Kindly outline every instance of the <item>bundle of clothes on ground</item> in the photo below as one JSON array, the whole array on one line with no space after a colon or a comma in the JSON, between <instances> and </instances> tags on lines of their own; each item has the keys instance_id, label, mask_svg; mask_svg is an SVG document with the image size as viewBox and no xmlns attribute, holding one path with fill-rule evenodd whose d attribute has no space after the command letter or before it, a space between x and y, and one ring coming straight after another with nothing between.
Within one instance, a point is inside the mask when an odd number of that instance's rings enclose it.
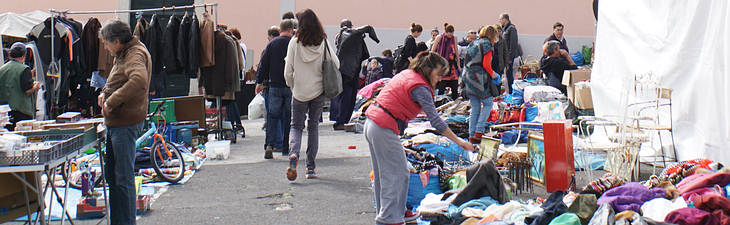
<instances>
[{"instance_id":1,"label":"bundle of clothes on ground","mask_svg":"<svg viewBox=\"0 0 730 225\"><path fill-rule=\"evenodd\" d=\"M718 163L704 159L687 161L665 169L662 174L641 182L630 182L609 173L585 186L582 190L566 192L562 191L553 192L547 199L509 200L510 194L504 194L500 186L495 184L499 178L490 176L493 165L489 160L467 170L467 177L471 178L463 189L450 190L445 193L428 193L415 210L423 215L421 224L500 224L569 225L660 224L680 224L684 225L717 224L730 224L730 170ZM480 186L479 190L467 189L470 185Z\"/></svg>"}]
</instances>

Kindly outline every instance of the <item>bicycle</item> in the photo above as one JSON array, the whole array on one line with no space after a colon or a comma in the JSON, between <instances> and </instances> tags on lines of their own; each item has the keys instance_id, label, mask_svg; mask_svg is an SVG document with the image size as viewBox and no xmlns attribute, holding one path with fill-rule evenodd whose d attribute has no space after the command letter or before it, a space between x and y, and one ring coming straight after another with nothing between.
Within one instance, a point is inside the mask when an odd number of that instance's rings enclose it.
<instances>
[{"instance_id":1,"label":"bicycle","mask_svg":"<svg viewBox=\"0 0 730 225\"><path fill-rule=\"evenodd\" d=\"M152 139L152 144L150 148L150 160L153 168L156 173L161 179L170 183L177 183L184 177L185 171L185 163L180 150L170 141L165 139L163 135L165 132L166 126L162 126L158 127L152 117L157 116L164 122L161 124L165 124L165 120L164 116L161 112L165 109L165 104L166 100L163 100L156 108L153 112L147 115L146 119L149 123L149 130L137 139L137 148L145 140Z\"/></svg>"}]
</instances>

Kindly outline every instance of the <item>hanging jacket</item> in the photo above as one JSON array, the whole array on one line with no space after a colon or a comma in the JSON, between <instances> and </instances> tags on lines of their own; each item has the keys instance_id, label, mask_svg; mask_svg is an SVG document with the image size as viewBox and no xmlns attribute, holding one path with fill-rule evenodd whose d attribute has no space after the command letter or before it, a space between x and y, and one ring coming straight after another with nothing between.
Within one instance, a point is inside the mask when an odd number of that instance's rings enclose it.
<instances>
[{"instance_id":1,"label":"hanging jacket","mask_svg":"<svg viewBox=\"0 0 730 225\"><path fill-rule=\"evenodd\" d=\"M178 62L181 67L180 69L184 69L187 72L189 53L189 40L190 32L191 20L190 16L186 13L181 22L178 30L177 37L175 44L176 48L176 57Z\"/></svg>"},{"instance_id":2,"label":"hanging jacket","mask_svg":"<svg viewBox=\"0 0 730 225\"><path fill-rule=\"evenodd\" d=\"M152 62L152 74L159 74L162 70L163 66L162 59L163 31L160 23L160 19L154 14L151 19L148 27L145 33L145 40L144 42L151 56Z\"/></svg>"},{"instance_id":3,"label":"hanging jacket","mask_svg":"<svg viewBox=\"0 0 730 225\"><path fill-rule=\"evenodd\" d=\"M228 35L226 35L229 44L228 48L233 50L232 52L228 52L228 58L233 58L237 61L231 66L230 71L231 74L227 75L232 77L232 82L229 84L233 87L231 89L235 92L241 92L240 86L241 74L240 72L243 65L242 56L242 51L238 41L236 38Z\"/></svg>"},{"instance_id":4,"label":"hanging jacket","mask_svg":"<svg viewBox=\"0 0 730 225\"><path fill-rule=\"evenodd\" d=\"M400 134L396 118L406 123L410 120L414 118L423 111L419 104L412 100L411 92L415 88L421 86L427 86L433 92L430 85L422 75L412 70L404 70L388 82L377 97L376 100L380 107L367 107L366 116L373 121L380 127L392 130L397 134ZM392 115L388 114L384 109L387 109Z\"/></svg>"},{"instance_id":5,"label":"hanging jacket","mask_svg":"<svg viewBox=\"0 0 730 225\"><path fill-rule=\"evenodd\" d=\"M201 79L204 79L205 94L215 96L224 96L226 92L232 91L230 84L233 82L233 78L232 74L237 72L230 71L238 64L236 57L229 57L235 54L234 50L228 41L226 34L221 31L215 31L214 36L215 36L214 41L214 57L216 58L215 65L210 67L201 67Z\"/></svg>"},{"instance_id":6,"label":"hanging jacket","mask_svg":"<svg viewBox=\"0 0 730 225\"><path fill-rule=\"evenodd\" d=\"M51 16L43 22L33 27L30 32L27 36L29 41L35 41L40 51L40 56L44 64L44 68L52 61L51 52ZM68 49L67 42L64 41L67 31L63 25L57 22L55 22L53 34L54 40L54 44L53 49L54 59L60 59L63 54L63 51Z\"/></svg>"},{"instance_id":7,"label":"hanging jacket","mask_svg":"<svg viewBox=\"0 0 730 225\"><path fill-rule=\"evenodd\" d=\"M180 71L181 67L177 58L177 38L179 34L179 30L181 21L179 17L173 15L170 19L165 30L163 42L163 47L162 51L163 57L163 63L164 69L168 72L176 73Z\"/></svg>"},{"instance_id":8,"label":"hanging jacket","mask_svg":"<svg viewBox=\"0 0 730 225\"><path fill-rule=\"evenodd\" d=\"M215 29L215 22L213 21L208 13L204 13L202 22L200 24L200 62L199 67L207 67L214 66L215 62L214 45L215 45L214 41L215 37L214 33Z\"/></svg>"},{"instance_id":9,"label":"hanging jacket","mask_svg":"<svg viewBox=\"0 0 730 225\"><path fill-rule=\"evenodd\" d=\"M188 49L189 57L188 63L186 67L186 71L188 75L192 78L197 78L197 72L199 67L200 49L200 43L201 45L200 36L200 28L199 22L197 16L193 13L190 29L190 33L188 41Z\"/></svg>"},{"instance_id":10,"label":"hanging jacket","mask_svg":"<svg viewBox=\"0 0 730 225\"><path fill-rule=\"evenodd\" d=\"M358 78L358 75L361 70L361 62L370 57L367 47L364 40L365 34L367 34L371 39L377 43L379 43L379 39L378 39L374 29L372 26L365 26L353 29L351 28L346 28L340 31L336 38L337 56L340 62L340 70L343 80L346 81Z\"/></svg>"},{"instance_id":11,"label":"hanging jacket","mask_svg":"<svg viewBox=\"0 0 730 225\"><path fill-rule=\"evenodd\" d=\"M149 25L147 21L144 17L139 17L137 20L136 26L134 27L133 34L136 37L146 46L148 45L146 37L146 33L149 28Z\"/></svg>"},{"instance_id":12,"label":"hanging jacket","mask_svg":"<svg viewBox=\"0 0 730 225\"><path fill-rule=\"evenodd\" d=\"M82 40L83 46L85 53L86 68L86 72L92 72L98 70L98 66L99 48L104 48L101 45L99 37L99 32L101 28L101 25L98 19L91 17L87 22L83 29L82 36Z\"/></svg>"}]
</instances>

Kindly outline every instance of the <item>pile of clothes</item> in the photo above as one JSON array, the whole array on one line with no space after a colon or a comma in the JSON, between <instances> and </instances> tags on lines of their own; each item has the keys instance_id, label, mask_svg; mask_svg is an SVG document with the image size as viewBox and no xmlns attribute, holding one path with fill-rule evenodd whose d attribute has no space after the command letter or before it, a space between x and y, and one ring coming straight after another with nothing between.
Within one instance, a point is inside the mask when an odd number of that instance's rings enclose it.
<instances>
[{"instance_id":1,"label":"pile of clothes","mask_svg":"<svg viewBox=\"0 0 730 225\"><path fill-rule=\"evenodd\" d=\"M417 209L423 215L422 220L429 220L428 224L558 224L585 225L642 224L730 224L730 173L730 169L724 168L718 163L703 159L683 162L667 169L660 175L643 182L629 182L609 173L585 186L581 192L554 191L547 199L540 198L524 201L509 200L509 194L503 194L502 190L505 186L495 185L503 178L496 172L492 172L494 165L491 161L483 162L467 170L467 184L461 190L451 190L442 194L427 194ZM677 172L686 175L683 179L676 180ZM478 189L470 189L469 186L478 186Z\"/></svg>"}]
</instances>

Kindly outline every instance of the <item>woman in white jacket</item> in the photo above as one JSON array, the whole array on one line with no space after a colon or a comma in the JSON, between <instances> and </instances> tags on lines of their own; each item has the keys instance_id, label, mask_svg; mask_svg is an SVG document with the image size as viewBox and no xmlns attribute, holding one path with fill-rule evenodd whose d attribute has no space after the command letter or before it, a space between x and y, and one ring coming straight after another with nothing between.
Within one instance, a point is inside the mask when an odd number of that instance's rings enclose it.
<instances>
[{"instance_id":1,"label":"woman in white jacket","mask_svg":"<svg viewBox=\"0 0 730 225\"><path fill-rule=\"evenodd\" d=\"M326 34L316 14L310 9L304 9L296 14L298 22L298 29L294 38L289 42L284 73L285 82L291 89L293 95L292 102L292 112L290 136L290 164L286 172L287 179L291 181L295 180L297 176L296 168L301 147L305 119L307 119L308 139L306 167L307 166L306 179L316 178L315 160L318 149L318 125L322 112L325 99L323 88L323 78L322 67L324 54L327 49L331 52L328 54L339 68L339 63L331 44L327 44Z\"/></svg>"}]
</instances>

